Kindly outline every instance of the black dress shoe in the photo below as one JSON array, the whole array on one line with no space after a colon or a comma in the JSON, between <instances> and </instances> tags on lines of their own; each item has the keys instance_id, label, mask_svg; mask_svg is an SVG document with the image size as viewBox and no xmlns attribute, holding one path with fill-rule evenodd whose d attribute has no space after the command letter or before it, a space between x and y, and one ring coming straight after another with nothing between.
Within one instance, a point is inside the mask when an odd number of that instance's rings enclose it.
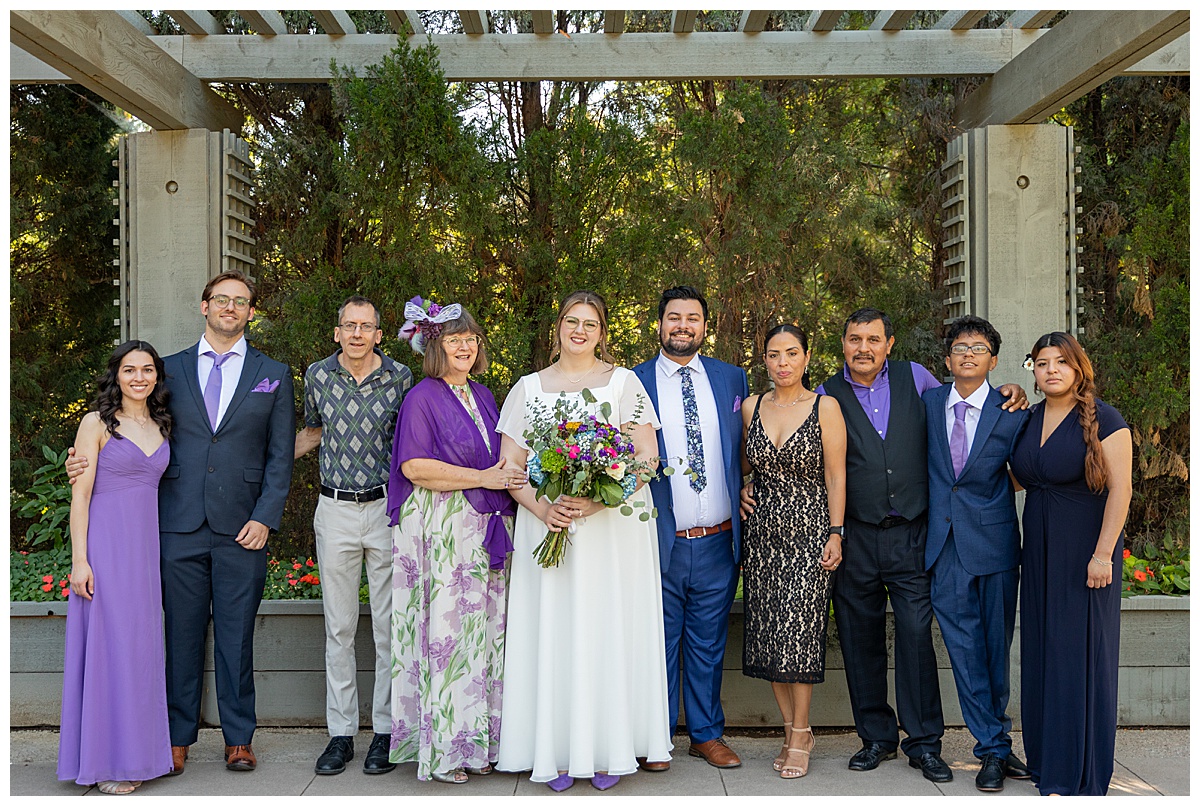
<instances>
[{"instance_id":1,"label":"black dress shoe","mask_svg":"<svg viewBox=\"0 0 1200 806\"><path fill-rule=\"evenodd\" d=\"M372 741L364 761L363 770L364 774L381 774L389 772L395 769L397 764L390 761L390 736L386 734L380 734L376 733Z\"/></svg>"},{"instance_id":2,"label":"black dress shoe","mask_svg":"<svg viewBox=\"0 0 1200 806\"><path fill-rule=\"evenodd\" d=\"M896 758L897 753L895 748L888 748L881 744L873 742L868 742L850 759L848 766L850 770L859 771L867 771L875 769L882 761Z\"/></svg>"},{"instance_id":3,"label":"black dress shoe","mask_svg":"<svg viewBox=\"0 0 1200 806\"><path fill-rule=\"evenodd\" d=\"M1003 762L994 754L987 754L981 760L981 768L975 779L976 788L981 791L988 792L994 792L1003 790L1005 774Z\"/></svg>"},{"instance_id":4,"label":"black dress shoe","mask_svg":"<svg viewBox=\"0 0 1200 806\"><path fill-rule=\"evenodd\" d=\"M1012 753L1004 761L1005 773L1007 777L1020 780L1030 779L1032 774L1028 766Z\"/></svg>"},{"instance_id":5,"label":"black dress shoe","mask_svg":"<svg viewBox=\"0 0 1200 806\"><path fill-rule=\"evenodd\" d=\"M919 759L910 757L909 762L910 767L921 769L924 777L929 780L936 783L946 783L951 781L953 777L952 772L938 753L927 752L921 755Z\"/></svg>"},{"instance_id":6,"label":"black dress shoe","mask_svg":"<svg viewBox=\"0 0 1200 806\"><path fill-rule=\"evenodd\" d=\"M315 766L315 774L320 775L335 775L345 771L347 762L353 759L354 754L353 745L353 737L347 736L336 736L331 738L324 751L319 757Z\"/></svg>"}]
</instances>

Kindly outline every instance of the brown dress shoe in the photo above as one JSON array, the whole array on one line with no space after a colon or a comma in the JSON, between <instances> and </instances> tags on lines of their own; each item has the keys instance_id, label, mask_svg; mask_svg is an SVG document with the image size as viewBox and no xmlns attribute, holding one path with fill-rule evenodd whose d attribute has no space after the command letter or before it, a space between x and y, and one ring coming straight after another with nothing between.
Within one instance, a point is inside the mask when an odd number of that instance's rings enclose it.
<instances>
[{"instance_id":1,"label":"brown dress shoe","mask_svg":"<svg viewBox=\"0 0 1200 806\"><path fill-rule=\"evenodd\" d=\"M645 757L636 759L640 769L651 772L662 772L670 769L670 760L660 761L647 761Z\"/></svg>"},{"instance_id":2,"label":"brown dress shoe","mask_svg":"<svg viewBox=\"0 0 1200 806\"><path fill-rule=\"evenodd\" d=\"M733 768L741 766L741 760L735 752L727 746L723 738L719 738L698 744L692 743L689 748L689 755L703 758L712 766L720 768Z\"/></svg>"},{"instance_id":3,"label":"brown dress shoe","mask_svg":"<svg viewBox=\"0 0 1200 806\"><path fill-rule=\"evenodd\" d=\"M171 746L172 766L172 771L167 774L173 776L178 775L183 773L189 750L189 746Z\"/></svg>"},{"instance_id":4,"label":"brown dress shoe","mask_svg":"<svg viewBox=\"0 0 1200 806\"><path fill-rule=\"evenodd\" d=\"M237 771L251 771L255 770L257 762L250 745L244 745L240 746L225 746L225 754L226 766L228 770Z\"/></svg>"}]
</instances>

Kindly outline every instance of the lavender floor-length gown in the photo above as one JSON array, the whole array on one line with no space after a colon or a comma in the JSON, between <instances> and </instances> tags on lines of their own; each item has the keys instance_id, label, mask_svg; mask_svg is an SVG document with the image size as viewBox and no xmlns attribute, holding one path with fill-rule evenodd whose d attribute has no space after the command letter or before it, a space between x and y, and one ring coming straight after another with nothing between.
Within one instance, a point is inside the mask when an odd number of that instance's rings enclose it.
<instances>
[{"instance_id":1,"label":"lavender floor-length gown","mask_svg":"<svg viewBox=\"0 0 1200 806\"><path fill-rule=\"evenodd\" d=\"M94 593L90 602L72 593L68 602L58 771L58 779L89 785L105 780L140 781L165 775L172 769L166 700L159 555L158 485L171 451L166 441L149 457L130 439L111 437L99 452L88 520L87 558L94 575Z\"/></svg>"}]
</instances>

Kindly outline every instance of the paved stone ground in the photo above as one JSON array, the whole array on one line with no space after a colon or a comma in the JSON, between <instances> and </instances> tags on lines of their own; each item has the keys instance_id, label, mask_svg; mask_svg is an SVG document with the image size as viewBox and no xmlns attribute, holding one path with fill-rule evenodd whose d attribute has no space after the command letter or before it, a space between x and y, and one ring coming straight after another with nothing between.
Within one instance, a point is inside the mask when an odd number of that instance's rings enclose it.
<instances>
[{"instance_id":1,"label":"paved stone ground","mask_svg":"<svg viewBox=\"0 0 1200 806\"><path fill-rule=\"evenodd\" d=\"M852 732L818 732L808 777L784 781L770 768L782 736L729 734L726 738L744 760L742 768L720 771L687 754L687 737L676 737L673 768L665 773L639 773L627 777L606 794L654 796L669 795L860 795L983 796L973 787L978 764L971 755L973 740L965 729L950 729L944 739L943 756L956 774L952 783L939 785L927 781L901 757L867 773L852 773L845 768L849 757L861 744ZM203 729L183 775L146 782L135 795L218 795L241 796L290 795L344 796L349 795L513 795L530 796L555 795L545 785L530 783L527 775L497 773L487 777L472 777L465 786L417 782L414 764L407 764L386 775L366 776L361 773L361 761L369 741L362 733L356 743L356 757L345 774L316 777L312 765L328 740L324 731L313 729L261 729L257 732L254 745L261 767L254 773L233 773L223 769L221 737L217 729ZM1109 795L1190 795L1190 729L1121 729L1117 734L1116 765ZM10 735L10 794L14 796L45 795L99 795L98 790L56 780L57 732L49 730L11 730ZM1000 796L1038 794L1030 782L1009 780ZM581 780L563 796L594 796L601 795ZM1019 756L1023 756L1019 732L1013 735Z\"/></svg>"}]
</instances>

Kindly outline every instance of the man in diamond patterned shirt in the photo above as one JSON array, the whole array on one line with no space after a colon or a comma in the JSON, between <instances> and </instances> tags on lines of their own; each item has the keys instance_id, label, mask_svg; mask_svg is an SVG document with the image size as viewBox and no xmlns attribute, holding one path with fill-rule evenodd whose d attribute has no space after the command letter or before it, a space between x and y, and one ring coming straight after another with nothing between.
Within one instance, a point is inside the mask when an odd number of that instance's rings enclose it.
<instances>
[{"instance_id":1,"label":"man in diamond patterned shirt","mask_svg":"<svg viewBox=\"0 0 1200 806\"><path fill-rule=\"evenodd\" d=\"M376 662L372 704L373 739L362 765L365 774L383 774L396 768L388 759L391 728L391 623L392 541L385 501L395 424L403 396L414 384L409 368L392 360L378 349L382 336L377 308L363 296L351 296L340 306L332 340L341 347L332 356L309 365L305 375L305 427L295 437L296 458L319 445L320 496L313 520L325 618L327 695L326 718L331 739L314 766L318 776L342 773L354 755L353 743L359 724L354 642L359 616L359 586L362 566L366 564Z\"/></svg>"}]
</instances>

